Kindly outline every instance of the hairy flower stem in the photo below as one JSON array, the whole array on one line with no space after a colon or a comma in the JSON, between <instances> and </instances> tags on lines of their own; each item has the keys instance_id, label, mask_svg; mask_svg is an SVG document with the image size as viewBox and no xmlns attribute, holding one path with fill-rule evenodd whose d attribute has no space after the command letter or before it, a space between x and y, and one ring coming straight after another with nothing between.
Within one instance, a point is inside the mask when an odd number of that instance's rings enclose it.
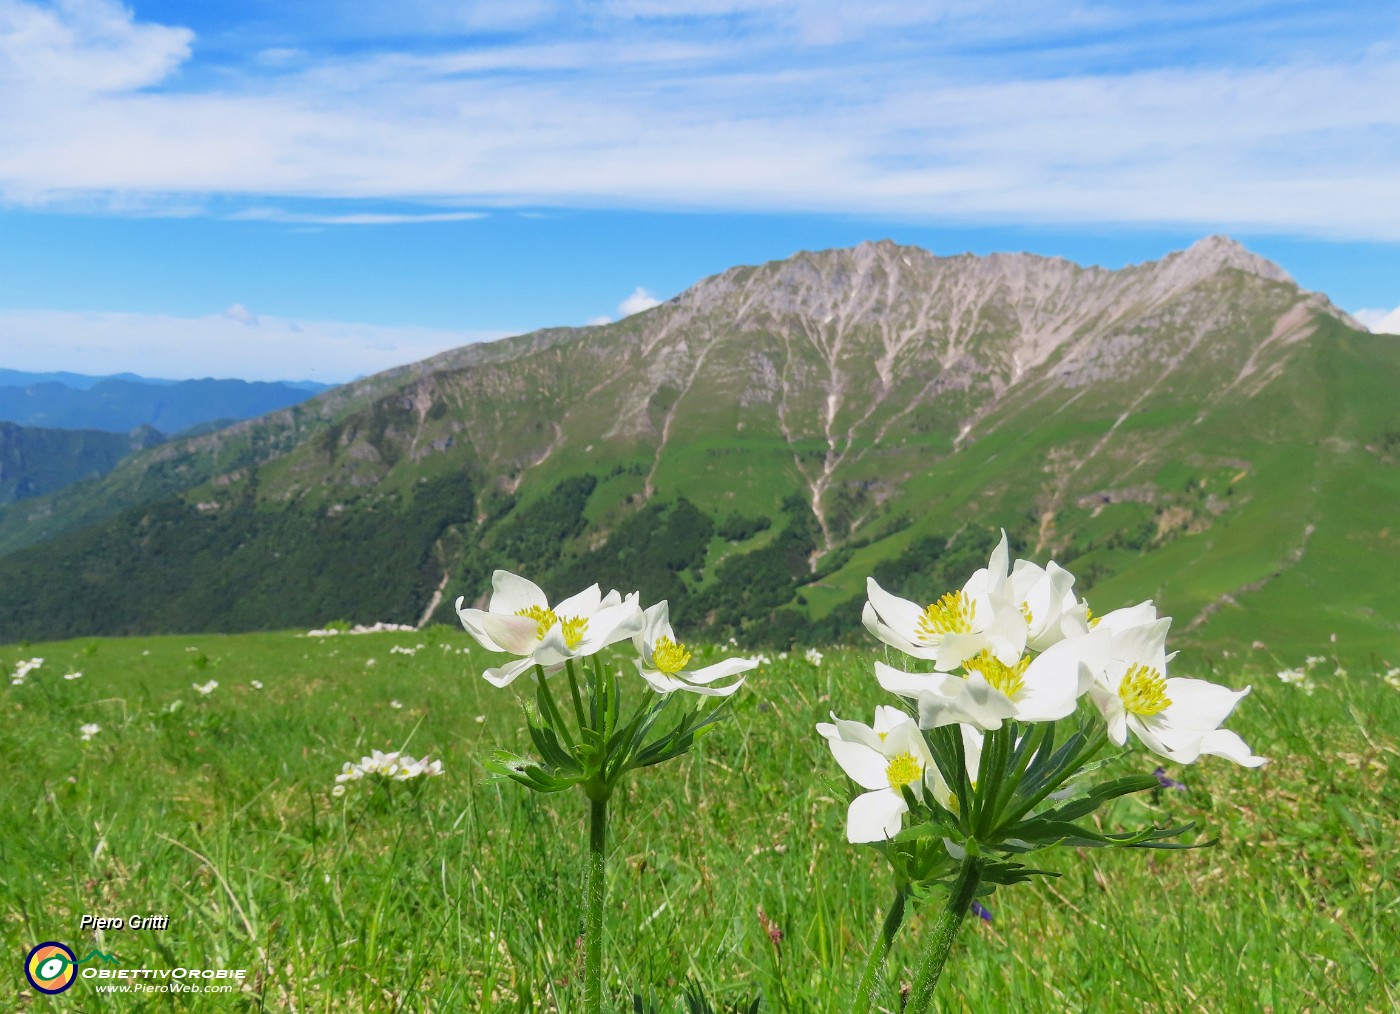
<instances>
[{"instance_id":1,"label":"hairy flower stem","mask_svg":"<svg viewBox=\"0 0 1400 1014\"><path fill-rule=\"evenodd\" d=\"M908 892L907 885L899 884L896 888L894 899L888 911L879 937L872 947L857 992L853 1010L859 1014L868 1014L876 1005L883 978L883 973L888 953L894 938L903 923Z\"/></svg>"},{"instance_id":2,"label":"hairy flower stem","mask_svg":"<svg viewBox=\"0 0 1400 1014\"><path fill-rule=\"evenodd\" d=\"M600 1014L602 1007L603 921L605 895L605 852L607 828L607 799L591 799L589 851L587 861L585 883L586 907L585 937L584 1008L586 1014Z\"/></svg>"},{"instance_id":3,"label":"hairy flower stem","mask_svg":"<svg viewBox=\"0 0 1400 1014\"><path fill-rule=\"evenodd\" d=\"M906 1011L910 1014L922 1014L928 1007L960 926L970 908L980 882L983 866L983 859L970 854L962 860L957 877L950 889L949 897L934 926L932 936L921 960Z\"/></svg>"}]
</instances>

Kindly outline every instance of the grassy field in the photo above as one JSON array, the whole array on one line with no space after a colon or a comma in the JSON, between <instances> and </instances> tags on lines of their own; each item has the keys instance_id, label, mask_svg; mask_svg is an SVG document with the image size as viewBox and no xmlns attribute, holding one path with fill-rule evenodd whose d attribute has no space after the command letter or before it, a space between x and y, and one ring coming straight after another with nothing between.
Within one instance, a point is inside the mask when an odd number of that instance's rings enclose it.
<instances>
[{"instance_id":1,"label":"grassy field","mask_svg":"<svg viewBox=\"0 0 1400 1014\"><path fill-rule=\"evenodd\" d=\"M35 655L46 660L19 685L0 684L0 749L9 778L0 807L0 930L9 967L0 1008L26 1011L107 1010L498 1011L576 1008L586 803L578 792L543 798L485 777L479 763L493 747L528 748L517 697L478 678L490 657L458 630L313 638L287 633L71 641L0 648L4 671ZM1110 823L1197 821L1220 846L1187 853L1060 854L1049 861L1064 877L1003 891L988 901L994 922L968 921L939 994L943 1011L1392 1011L1400 1000L1400 895L1395 891L1400 803L1400 690L1374 671L1337 672L1330 658L1311 665L1313 692L1277 680L1278 661L1263 657L1212 678L1256 687L1231 723L1271 764L1252 772L1215 759L1173 773L1190 789L1121 802ZM891 889L880 857L844 842L845 783L812 725L831 710L868 721L874 704L887 702L870 673L871 652L829 652L818 667L798 655L763 666L737 698L736 713L684 760L637 774L613 805L608 978L618 1010L632 1011L634 993L674 1011L688 979L700 984L718 1011L761 997L760 1011L845 1011ZM90 979L51 999L26 988L20 966L32 945L50 940L115 954L125 968L244 967L249 977L235 995L99 995ZM442 758L443 777L332 797L335 773L374 747ZM169 915L168 930L79 931L80 916ZM892 952L892 980L906 982L924 920L918 910ZM1141 751L1122 763L1149 772L1155 762ZM86 744L78 733L89 722L102 727ZM782 931L775 946L762 919ZM191 686L217 680L207 697Z\"/></svg>"}]
</instances>

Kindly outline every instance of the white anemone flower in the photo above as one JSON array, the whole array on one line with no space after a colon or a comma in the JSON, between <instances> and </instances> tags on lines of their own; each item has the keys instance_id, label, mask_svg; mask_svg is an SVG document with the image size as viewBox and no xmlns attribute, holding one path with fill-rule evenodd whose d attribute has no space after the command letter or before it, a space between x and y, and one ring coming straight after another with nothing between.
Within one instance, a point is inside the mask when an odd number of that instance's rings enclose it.
<instances>
[{"instance_id":1,"label":"white anemone flower","mask_svg":"<svg viewBox=\"0 0 1400 1014\"><path fill-rule=\"evenodd\" d=\"M833 718L833 724L819 723L815 728L827 741L833 755L846 774L866 791L850 803L847 820L847 838L852 844L884 841L898 833L908 806L901 790L907 786L919 797L927 788L942 805L947 806L952 798L914 720L899 708L879 705L876 709L873 726Z\"/></svg>"},{"instance_id":2,"label":"white anemone flower","mask_svg":"<svg viewBox=\"0 0 1400 1014\"><path fill-rule=\"evenodd\" d=\"M541 589L527 579L500 569L493 574L493 592L487 609L463 608L464 597L457 598L456 609L464 628L487 649L521 656L504 666L487 669L482 676L494 686L504 687L538 664L553 670L570 658L585 656L633 635L641 626L642 618L634 595L624 600L615 590L604 597L596 584L552 607Z\"/></svg>"},{"instance_id":3,"label":"white anemone flower","mask_svg":"<svg viewBox=\"0 0 1400 1014\"><path fill-rule=\"evenodd\" d=\"M206 684L192 684L193 689L203 696L209 696L219 685L218 681L210 679Z\"/></svg>"},{"instance_id":4,"label":"white anemone flower","mask_svg":"<svg viewBox=\"0 0 1400 1014\"><path fill-rule=\"evenodd\" d=\"M1026 656L1009 665L988 651L963 662L964 675L937 673L912 675L877 661L875 665L877 680L885 690L919 702L919 726L928 729L959 723L984 731L1000 728L1004 721L1042 722L1055 721L1073 713L1079 699L1093 685L1093 670L1082 659L1084 637L1061 640L1035 657Z\"/></svg>"},{"instance_id":5,"label":"white anemone flower","mask_svg":"<svg viewBox=\"0 0 1400 1014\"><path fill-rule=\"evenodd\" d=\"M1084 634L1088 629L1089 620L1087 606L1076 599L1073 592L1074 576L1051 560L1044 568L1029 561L1016 560L1009 579L1011 600L1020 608L1028 626L1027 647L1036 651L1043 651L1066 638Z\"/></svg>"},{"instance_id":6,"label":"white anemone flower","mask_svg":"<svg viewBox=\"0 0 1400 1014\"><path fill-rule=\"evenodd\" d=\"M1171 618L1164 618L1093 639L1086 647L1086 661L1093 671L1095 684L1090 694L1106 720L1110 741L1122 747L1130 731L1152 752L1178 763L1188 764L1205 755L1219 756L1246 767L1259 767L1267 760L1254 754L1236 733L1219 727L1251 688L1236 691L1204 680L1166 676L1167 664L1173 656L1165 653L1165 641Z\"/></svg>"},{"instance_id":7,"label":"white anemone flower","mask_svg":"<svg viewBox=\"0 0 1400 1014\"><path fill-rule=\"evenodd\" d=\"M1009 553L1005 532L992 554L988 566L975 572L959 591L949 593L925 608L885 591L872 577L867 579L868 600L862 614L862 622L870 632L885 643L913 657L934 661L934 668L946 673L982 652L989 652L1007 665L1015 665L1025 649L1028 630L1025 616L1012 597L1009 579Z\"/></svg>"},{"instance_id":8,"label":"white anemone flower","mask_svg":"<svg viewBox=\"0 0 1400 1014\"><path fill-rule=\"evenodd\" d=\"M693 653L677 639L669 622L668 603L663 600L644 611L644 627L633 636L633 644L639 656L636 663L643 679L658 693L665 694L680 690L706 696L728 696L737 691L744 682L743 678L719 687L710 685L717 680L751 670L759 665L759 660L735 657L723 659L711 665L698 668L689 668Z\"/></svg>"},{"instance_id":9,"label":"white anemone flower","mask_svg":"<svg viewBox=\"0 0 1400 1014\"><path fill-rule=\"evenodd\" d=\"M85 723L80 728L81 741L88 742L100 733L101 729L100 725L93 723Z\"/></svg>"}]
</instances>

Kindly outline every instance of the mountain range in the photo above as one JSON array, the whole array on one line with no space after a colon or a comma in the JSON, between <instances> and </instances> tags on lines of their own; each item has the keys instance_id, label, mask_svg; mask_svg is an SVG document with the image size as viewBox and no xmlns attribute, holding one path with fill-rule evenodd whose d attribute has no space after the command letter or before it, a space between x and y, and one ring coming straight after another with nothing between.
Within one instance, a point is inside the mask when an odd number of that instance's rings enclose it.
<instances>
[{"instance_id":1,"label":"mountain range","mask_svg":"<svg viewBox=\"0 0 1400 1014\"><path fill-rule=\"evenodd\" d=\"M155 380L130 374L96 377L64 372L46 373L0 370L0 418L20 425L56 429L89 429L123 434L145 425L166 433L179 433L201 424L224 423L255 417L299 402L327 387L313 382L249 382L235 379Z\"/></svg>"},{"instance_id":2,"label":"mountain range","mask_svg":"<svg viewBox=\"0 0 1400 1014\"><path fill-rule=\"evenodd\" d=\"M1400 661L1400 617L1391 577L1400 561L1399 341L1369 333L1320 294L1303 291L1281 268L1221 236L1159 260L1114 271L1025 254L943 256L883 241L728 270L647 311L606 326L554 329L457 350L346 385L253 420L138 452L104 477L0 510L0 636L8 638L447 618L454 596L481 597L496 565L520 570L557 595L594 580L670 598L678 621L696 632L778 645L835 639L855 631L866 577L925 602L958 585L1004 528L1021 554L1068 565L1099 611L1148 596L1176 618L1175 641L1201 658L1262 645L1282 657L1328 649Z\"/></svg>"}]
</instances>

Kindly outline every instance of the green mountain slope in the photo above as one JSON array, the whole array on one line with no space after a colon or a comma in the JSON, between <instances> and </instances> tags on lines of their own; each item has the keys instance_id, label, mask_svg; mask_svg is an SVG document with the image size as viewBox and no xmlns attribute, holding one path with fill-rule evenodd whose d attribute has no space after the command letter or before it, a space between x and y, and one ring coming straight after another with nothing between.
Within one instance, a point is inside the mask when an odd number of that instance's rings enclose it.
<instances>
[{"instance_id":1,"label":"green mountain slope","mask_svg":"<svg viewBox=\"0 0 1400 1014\"><path fill-rule=\"evenodd\" d=\"M148 427L120 434L89 430L58 430L23 426L0 421L0 504L6 504L41 496L77 482L102 476L111 471L122 458L136 450L153 446L164 439L159 433Z\"/></svg>"},{"instance_id":2,"label":"green mountain slope","mask_svg":"<svg viewBox=\"0 0 1400 1014\"><path fill-rule=\"evenodd\" d=\"M555 330L461 350L334 391L285 412L136 456L101 482L54 498L42 524L0 512L0 547L71 534L0 559L0 585L46 581L52 598L0 604L0 634L11 637L119 629L97 604L124 588L122 630L217 628L445 616L455 595L480 596L494 565L517 567L559 593L595 578L668 597L687 626L774 643L832 637L852 627L867 574L919 598L937 594L1006 527L1022 552L1071 565L1102 609L1150 594L1198 645L1315 649L1334 632L1352 649L1400 659L1400 632L1383 573L1400 561L1395 502L1400 415L1385 395L1400 376L1400 344L1362 331L1323 297L1300 290L1280 268L1219 237L1157 262L1110 271L1024 255L942 257L884 242L729 270L650 311L604 327ZM345 593L372 566L383 579L375 592Z\"/></svg>"}]
</instances>

